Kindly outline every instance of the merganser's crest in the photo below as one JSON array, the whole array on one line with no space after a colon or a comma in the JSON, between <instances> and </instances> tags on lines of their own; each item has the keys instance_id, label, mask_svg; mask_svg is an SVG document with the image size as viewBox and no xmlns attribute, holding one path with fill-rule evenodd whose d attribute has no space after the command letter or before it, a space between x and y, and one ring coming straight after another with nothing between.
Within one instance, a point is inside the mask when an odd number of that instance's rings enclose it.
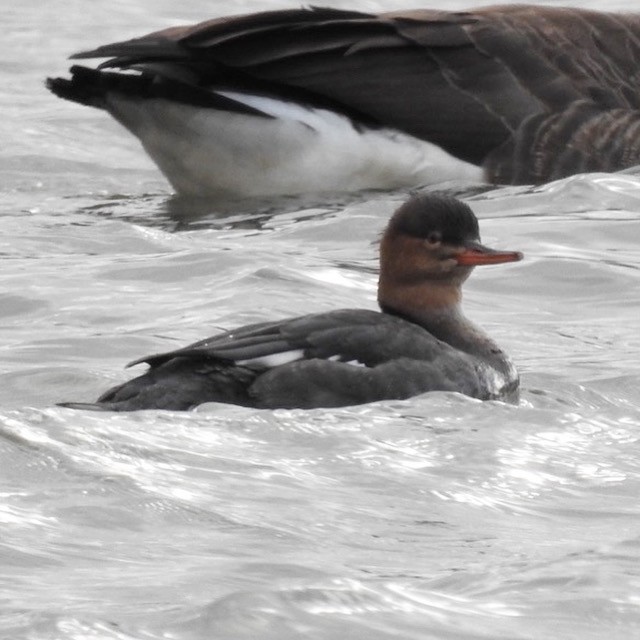
<instances>
[{"instance_id":1,"label":"merganser's crest","mask_svg":"<svg viewBox=\"0 0 640 640\"><path fill-rule=\"evenodd\" d=\"M429 194L418 194L402 205L392 217L387 228L387 233L400 233L419 238L426 238L436 231L441 241L450 244L461 244L466 241L479 240L479 227L477 219L468 205L452 197L445 195L435 197ZM429 215L424 214L428 207Z\"/></svg>"}]
</instances>

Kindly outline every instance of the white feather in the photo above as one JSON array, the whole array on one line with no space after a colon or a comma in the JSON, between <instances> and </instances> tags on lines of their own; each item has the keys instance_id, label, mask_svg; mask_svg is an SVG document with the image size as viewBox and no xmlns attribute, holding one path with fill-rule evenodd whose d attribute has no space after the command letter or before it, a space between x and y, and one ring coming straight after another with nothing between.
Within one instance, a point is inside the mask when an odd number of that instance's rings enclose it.
<instances>
[{"instance_id":1,"label":"white feather","mask_svg":"<svg viewBox=\"0 0 640 640\"><path fill-rule=\"evenodd\" d=\"M344 357L339 355L335 355L328 358L329 361L333 361L348 365L361 367L365 367L366 365L359 361L355 359L350 360L346 361L341 358Z\"/></svg>"},{"instance_id":2,"label":"white feather","mask_svg":"<svg viewBox=\"0 0 640 640\"><path fill-rule=\"evenodd\" d=\"M284 365L304 358L304 351L300 349L277 353L255 358L236 361L236 364L250 366L262 366L266 368L272 368Z\"/></svg>"},{"instance_id":3,"label":"white feather","mask_svg":"<svg viewBox=\"0 0 640 640\"><path fill-rule=\"evenodd\" d=\"M481 168L454 158L435 145L391 129L357 130L348 118L326 109L311 108L266 97L227 92L219 93L273 116L268 118L186 105L161 99L135 100L112 95L108 97L109 112L140 139L146 150L178 192L199 196L251 196L328 191L348 191L369 188L389 188L439 182L452 179L482 180Z\"/></svg>"}]
</instances>

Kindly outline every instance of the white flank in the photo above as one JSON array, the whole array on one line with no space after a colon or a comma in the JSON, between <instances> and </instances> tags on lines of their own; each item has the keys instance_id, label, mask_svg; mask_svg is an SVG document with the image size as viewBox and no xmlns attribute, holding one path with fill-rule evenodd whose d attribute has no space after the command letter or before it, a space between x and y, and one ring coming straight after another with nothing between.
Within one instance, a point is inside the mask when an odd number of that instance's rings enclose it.
<instances>
[{"instance_id":1,"label":"white flank","mask_svg":"<svg viewBox=\"0 0 640 640\"><path fill-rule=\"evenodd\" d=\"M139 138L147 152L179 193L197 196L254 196L329 191L352 191L369 188L389 188L434 183L455 179L483 181L482 168L454 158L437 146L391 129L358 131L348 118L325 109L314 109L270 98L220 91L225 96L254 107L274 117L267 118L185 105L161 99L132 100L117 96L109 96L109 108L113 116Z\"/></svg>"}]
</instances>

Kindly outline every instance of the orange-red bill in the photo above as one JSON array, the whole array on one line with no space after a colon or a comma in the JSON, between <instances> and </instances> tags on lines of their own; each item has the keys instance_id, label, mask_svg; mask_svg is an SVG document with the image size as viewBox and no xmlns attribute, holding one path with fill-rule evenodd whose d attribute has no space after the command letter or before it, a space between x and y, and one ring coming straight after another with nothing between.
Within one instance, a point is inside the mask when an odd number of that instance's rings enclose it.
<instances>
[{"instance_id":1,"label":"orange-red bill","mask_svg":"<svg viewBox=\"0 0 640 640\"><path fill-rule=\"evenodd\" d=\"M484 246L478 243L468 246L460 253L455 256L455 259L459 265L466 266L472 266L498 264L518 261L523 258L523 253L512 251L497 251Z\"/></svg>"}]
</instances>

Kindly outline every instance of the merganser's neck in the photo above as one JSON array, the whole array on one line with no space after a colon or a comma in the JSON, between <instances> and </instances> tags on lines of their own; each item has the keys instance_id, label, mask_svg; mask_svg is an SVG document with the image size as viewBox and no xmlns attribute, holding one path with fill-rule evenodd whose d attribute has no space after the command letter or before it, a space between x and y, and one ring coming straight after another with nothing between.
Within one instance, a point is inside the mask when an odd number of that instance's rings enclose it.
<instances>
[{"instance_id":1,"label":"merganser's neck","mask_svg":"<svg viewBox=\"0 0 640 640\"><path fill-rule=\"evenodd\" d=\"M381 278L378 300L380 307L385 312L400 316L421 326L435 337L445 343L476 358L483 363L495 369L507 378L511 378L514 373L513 365L504 351L478 326L473 323L464 315L461 305L462 292L460 287L446 281L429 282L427 287L424 282L398 285L387 287Z\"/></svg>"}]
</instances>

